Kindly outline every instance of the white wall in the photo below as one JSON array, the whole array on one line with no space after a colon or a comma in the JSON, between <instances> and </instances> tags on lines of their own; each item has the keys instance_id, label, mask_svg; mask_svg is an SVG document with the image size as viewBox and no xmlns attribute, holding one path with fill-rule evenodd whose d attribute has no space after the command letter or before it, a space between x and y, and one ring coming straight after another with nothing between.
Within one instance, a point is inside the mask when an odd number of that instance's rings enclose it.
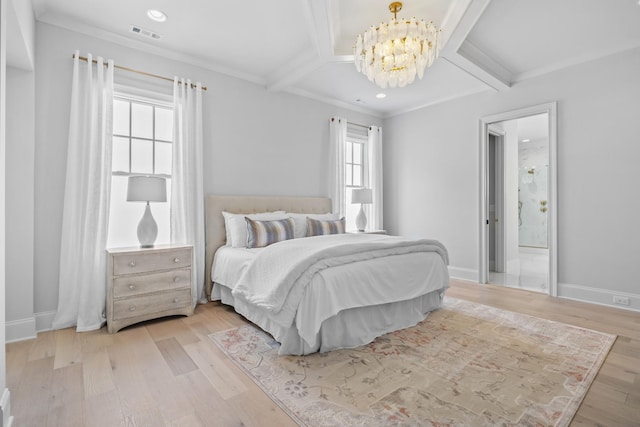
<instances>
[{"instance_id":1,"label":"white wall","mask_svg":"<svg viewBox=\"0 0 640 427\"><path fill-rule=\"evenodd\" d=\"M35 81L33 72L8 67L6 76L7 80L6 102L9 108L9 120L6 126L6 154L7 158L6 173L6 222L9 226L6 231L6 243L9 250L6 254L6 299L7 341L35 337L36 330L34 312L34 166L35 122Z\"/></svg>"},{"instance_id":2,"label":"white wall","mask_svg":"<svg viewBox=\"0 0 640 427\"><path fill-rule=\"evenodd\" d=\"M505 198L504 196L505 225L504 229L506 248L505 246L506 269L506 274L518 276L520 273L520 260L518 236L518 151L518 124L517 120L510 120L503 123L503 128L505 132L504 145L504 186Z\"/></svg>"},{"instance_id":3,"label":"white wall","mask_svg":"<svg viewBox=\"0 0 640 427\"><path fill-rule=\"evenodd\" d=\"M5 147L6 125L6 30L7 24L6 9L6 0L0 0L0 170L4 172L7 164ZM5 172L0 174L0 324L5 325L5 251L6 247L5 240L5 183ZM6 387L6 357L5 348L3 345L0 354L0 408L2 412L2 426L7 423L10 412L10 402L8 389ZM0 327L0 343L5 343L5 327ZM5 413L7 417L5 420Z\"/></svg>"},{"instance_id":4,"label":"white wall","mask_svg":"<svg viewBox=\"0 0 640 427\"><path fill-rule=\"evenodd\" d=\"M205 119L205 192L224 194L268 194L322 196L328 196L328 119L335 115L360 123L380 124L382 120L289 94L268 92L263 87L187 64L165 59L119 45L38 22L36 44L36 104L35 188L35 310L39 320L38 329L45 328L57 306L60 236L67 144L72 64L71 54L78 48L83 56L89 53L113 59L118 64L167 76L178 75L201 81L208 87L203 100ZM141 84L157 87L171 94L171 83L147 79ZM117 71L115 82L140 79L129 73Z\"/></svg>"},{"instance_id":5,"label":"white wall","mask_svg":"<svg viewBox=\"0 0 640 427\"><path fill-rule=\"evenodd\" d=\"M640 200L637 196L637 164L640 157L640 83L640 49L629 51L521 82L506 91L482 93L398 116L385 120L385 227L393 233L428 236L439 239L449 248L452 270L478 274L478 231L479 117L558 100L558 233L559 295L611 305L611 293L630 295L632 308L640 309L640 292L637 288L640 267L637 243L640 239Z\"/></svg>"}]
</instances>

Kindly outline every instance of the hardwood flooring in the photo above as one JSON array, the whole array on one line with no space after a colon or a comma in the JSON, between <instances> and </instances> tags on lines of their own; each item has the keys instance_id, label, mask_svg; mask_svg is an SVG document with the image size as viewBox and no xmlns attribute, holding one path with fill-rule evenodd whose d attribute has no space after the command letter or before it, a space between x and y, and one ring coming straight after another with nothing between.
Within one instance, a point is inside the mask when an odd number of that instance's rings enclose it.
<instances>
[{"instance_id":1,"label":"hardwood flooring","mask_svg":"<svg viewBox=\"0 0 640 427\"><path fill-rule=\"evenodd\" d=\"M208 337L210 333L235 327L247 322L230 308L217 303L197 306L194 316L166 318L129 327L115 334L107 334L105 327L98 331L80 333L67 329L40 333L36 339L8 344L6 348L7 370L7 385L10 391L14 426L109 426L293 426L291 419L274 403L219 350ZM555 298L529 291L452 280L449 296L618 335L617 340L572 422L571 426L640 426L640 313Z\"/></svg>"}]
</instances>

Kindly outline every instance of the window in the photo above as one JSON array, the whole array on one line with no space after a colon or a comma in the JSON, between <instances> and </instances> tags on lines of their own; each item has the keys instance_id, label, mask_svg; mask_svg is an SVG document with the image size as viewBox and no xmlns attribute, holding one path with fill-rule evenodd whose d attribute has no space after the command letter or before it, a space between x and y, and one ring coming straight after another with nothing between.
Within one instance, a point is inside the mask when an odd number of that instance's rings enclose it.
<instances>
[{"instance_id":1,"label":"window","mask_svg":"<svg viewBox=\"0 0 640 427\"><path fill-rule=\"evenodd\" d=\"M368 137L367 128L359 125L348 123L347 128L347 137L345 143L345 187L346 207L345 224L347 230L356 230L355 219L360 209L360 205L351 203L351 195L352 189L365 187L367 183L365 178L366 164L366 153Z\"/></svg>"},{"instance_id":2,"label":"window","mask_svg":"<svg viewBox=\"0 0 640 427\"><path fill-rule=\"evenodd\" d=\"M109 226L108 247L138 246L137 225L144 212L145 203L126 202L128 176L134 175L151 175L165 178L167 186L167 203L151 203L152 214L158 226L158 236L155 243L170 243L170 202L173 125L173 109L171 103L118 94L114 96L113 121L112 177Z\"/></svg>"}]
</instances>

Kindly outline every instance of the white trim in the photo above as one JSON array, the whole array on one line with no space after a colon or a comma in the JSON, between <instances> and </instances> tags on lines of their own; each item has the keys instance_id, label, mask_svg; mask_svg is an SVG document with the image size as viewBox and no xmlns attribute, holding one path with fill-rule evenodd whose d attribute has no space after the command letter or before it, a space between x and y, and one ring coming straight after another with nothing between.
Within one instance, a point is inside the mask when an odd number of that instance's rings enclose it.
<instances>
[{"instance_id":1,"label":"white trim","mask_svg":"<svg viewBox=\"0 0 640 427\"><path fill-rule=\"evenodd\" d=\"M490 124L540 114L548 114L549 156L549 174L548 179L549 191L548 198L549 202L548 209L549 218L548 225L549 259L549 295L558 296L557 276L557 210L558 206L557 199L557 101L547 103L482 117L479 121L479 138L480 144L478 157L479 161L479 228L479 264L478 283L488 283L488 200L487 177L488 133Z\"/></svg>"},{"instance_id":2,"label":"white trim","mask_svg":"<svg viewBox=\"0 0 640 427\"><path fill-rule=\"evenodd\" d=\"M114 97L126 98L131 100L160 105L169 108L173 109L173 98L172 94L160 92L133 86L128 84L118 83L120 84L114 84Z\"/></svg>"},{"instance_id":3,"label":"white trim","mask_svg":"<svg viewBox=\"0 0 640 427\"><path fill-rule=\"evenodd\" d=\"M636 294L606 290L584 286L565 283L558 283L558 296L563 298L585 302L605 306L637 312L640 312L640 294ZM621 296L629 298L630 305L625 305L613 304L613 296Z\"/></svg>"},{"instance_id":4,"label":"white trim","mask_svg":"<svg viewBox=\"0 0 640 427\"><path fill-rule=\"evenodd\" d=\"M36 332L40 332L52 330L53 320L56 314L56 311L48 311L46 312L35 313L36 325Z\"/></svg>"},{"instance_id":5,"label":"white trim","mask_svg":"<svg viewBox=\"0 0 640 427\"><path fill-rule=\"evenodd\" d=\"M502 273L507 271L506 267L507 263L506 256L506 245L505 220L506 216L504 198L504 177L505 173L504 152L504 140L505 134L504 130L494 125L489 125L488 132L496 138L495 151L495 170L496 174L495 181L496 186L495 191L494 216L498 217L498 223L494 223L495 229L495 240L496 240L494 268L490 270Z\"/></svg>"},{"instance_id":6,"label":"white trim","mask_svg":"<svg viewBox=\"0 0 640 427\"><path fill-rule=\"evenodd\" d=\"M0 408L2 415L2 426L11 427L13 420L13 416L11 416L11 411L10 392L8 388L5 388L3 392L2 396L0 400Z\"/></svg>"},{"instance_id":7,"label":"white trim","mask_svg":"<svg viewBox=\"0 0 640 427\"><path fill-rule=\"evenodd\" d=\"M31 317L29 318L21 319L5 322L5 343L20 341L36 338L36 317Z\"/></svg>"},{"instance_id":8,"label":"white trim","mask_svg":"<svg viewBox=\"0 0 640 427\"><path fill-rule=\"evenodd\" d=\"M464 280L475 282L477 283L478 274L478 270L452 266L448 266L449 274L451 278L459 279Z\"/></svg>"}]
</instances>

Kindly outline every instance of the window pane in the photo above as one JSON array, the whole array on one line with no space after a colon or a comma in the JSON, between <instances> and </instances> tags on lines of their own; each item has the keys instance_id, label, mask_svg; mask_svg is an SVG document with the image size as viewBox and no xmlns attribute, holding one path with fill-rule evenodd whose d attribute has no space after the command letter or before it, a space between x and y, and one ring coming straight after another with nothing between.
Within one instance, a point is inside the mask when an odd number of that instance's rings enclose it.
<instances>
[{"instance_id":1,"label":"window pane","mask_svg":"<svg viewBox=\"0 0 640 427\"><path fill-rule=\"evenodd\" d=\"M173 114L172 110L161 108L156 107L155 128L155 139L163 140L168 141L172 141L173 121Z\"/></svg>"},{"instance_id":2,"label":"window pane","mask_svg":"<svg viewBox=\"0 0 640 427\"><path fill-rule=\"evenodd\" d=\"M153 110L152 106L143 104L131 103L132 136L144 138L153 138Z\"/></svg>"},{"instance_id":3,"label":"window pane","mask_svg":"<svg viewBox=\"0 0 640 427\"><path fill-rule=\"evenodd\" d=\"M144 140L132 139L131 144L131 173L140 173L149 174L153 173L153 142Z\"/></svg>"},{"instance_id":4,"label":"window pane","mask_svg":"<svg viewBox=\"0 0 640 427\"><path fill-rule=\"evenodd\" d=\"M122 247L135 246L139 245L137 237L137 225L143 214L145 205L144 203L127 202L126 198L128 178L124 176L112 176L110 208L108 238L108 247Z\"/></svg>"},{"instance_id":5,"label":"window pane","mask_svg":"<svg viewBox=\"0 0 640 427\"><path fill-rule=\"evenodd\" d=\"M170 223L171 179L166 179L167 202L151 203L152 214L158 225L158 235L155 244L166 244L170 243ZM136 224L136 230L137 228L137 222Z\"/></svg>"},{"instance_id":6,"label":"window pane","mask_svg":"<svg viewBox=\"0 0 640 427\"><path fill-rule=\"evenodd\" d=\"M353 184L351 185L358 186L362 186L362 170L361 166L357 165L353 165Z\"/></svg>"},{"instance_id":7,"label":"window pane","mask_svg":"<svg viewBox=\"0 0 640 427\"><path fill-rule=\"evenodd\" d=\"M129 135L129 103L125 101L119 100L114 100L113 121L113 133L121 135Z\"/></svg>"},{"instance_id":8,"label":"window pane","mask_svg":"<svg viewBox=\"0 0 640 427\"><path fill-rule=\"evenodd\" d=\"M353 163L358 164L362 164L362 151L363 145L359 143L354 143L353 145L354 151L353 158Z\"/></svg>"},{"instance_id":9,"label":"window pane","mask_svg":"<svg viewBox=\"0 0 640 427\"><path fill-rule=\"evenodd\" d=\"M355 219L359 211L361 204L351 204L352 194L352 188L347 188L345 192L346 201L345 224L345 228L349 231L356 230Z\"/></svg>"},{"instance_id":10,"label":"window pane","mask_svg":"<svg viewBox=\"0 0 640 427\"><path fill-rule=\"evenodd\" d=\"M128 138L117 137L113 137L113 148L112 167L112 171L129 172L129 142Z\"/></svg>"},{"instance_id":11,"label":"window pane","mask_svg":"<svg viewBox=\"0 0 640 427\"><path fill-rule=\"evenodd\" d=\"M350 142L346 142L345 147L346 147L345 160L348 163L353 163L352 158L353 158L352 154L353 146L354 144Z\"/></svg>"},{"instance_id":12,"label":"window pane","mask_svg":"<svg viewBox=\"0 0 640 427\"><path fill-rule=\"evenodd\" d=\"M345 184L346 186L350 186L353 185L353 178L352 180L353 172L353 166L349 164L346 165L345 174Z\"/></svg>"},{"instance_id":13,"label":"window pane","mask_svg":"<svg viewBox=\"0 0 640 427\"><path fill-rule=\"evenodd\" d=\"M165 174L170 175L172 167L172 144L163 142L156 142L155 159L155 174Z\"/></svg>"}]
</instances>

